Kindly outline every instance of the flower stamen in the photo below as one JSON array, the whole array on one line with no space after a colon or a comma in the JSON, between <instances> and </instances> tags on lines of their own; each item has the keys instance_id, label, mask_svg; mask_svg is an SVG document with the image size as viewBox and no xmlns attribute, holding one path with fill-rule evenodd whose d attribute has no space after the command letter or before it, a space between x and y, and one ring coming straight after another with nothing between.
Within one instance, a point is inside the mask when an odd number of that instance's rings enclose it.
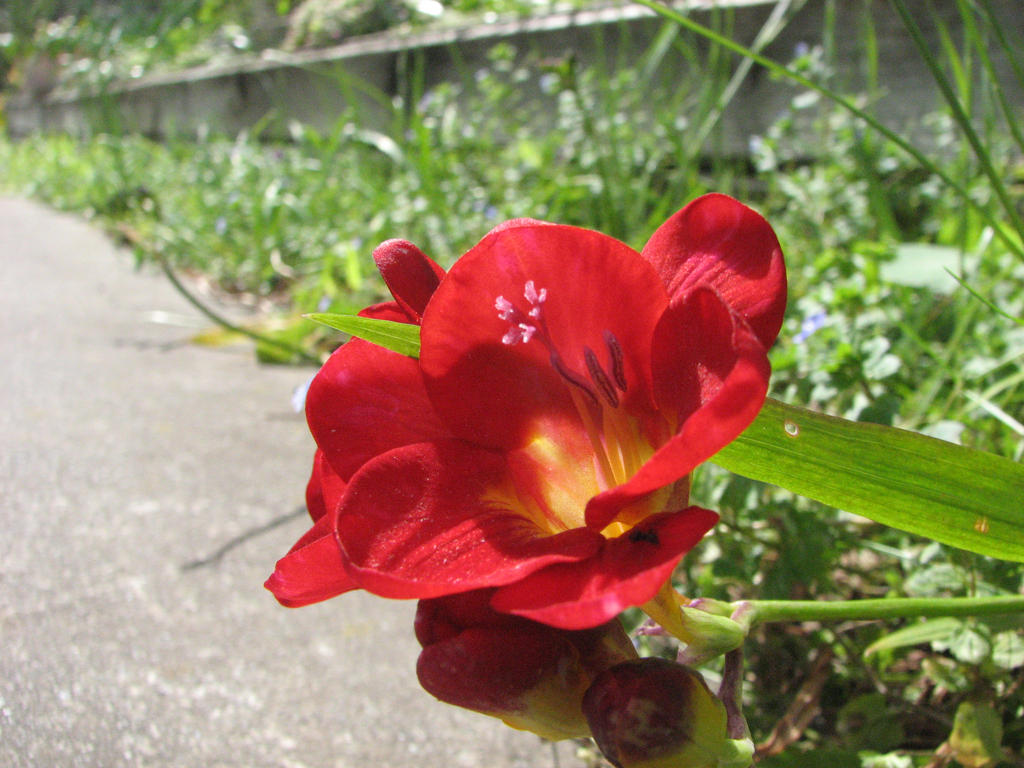
<instances>
[{"instance_id":1,"label":"flower stamen","mask_svg":"<svg viewBox=\"0 0 1024 768\"><path fill-rule=\"evenodd\" d=\"M629 415L621 409L622 397L628 388L624 351L615 334L608 330L603 331L602 336L608 355L606 362L601 360L598 353L588 346L582 348L586 372L578 372L569 366L555 347L546 324L543 307L548 297L546 288L539 288L532 279L524 284L523 297L530 307L526 311L502 296L497 297L494 304L500 318L510 324L501 341L509 346L537 340L549 351L549 364L569 386L569 391L593 448L601 487L605 489L624 483L637 471L647 456L636 442L643 439L638 435Z\"/></svg>"},{"instance_id":2,"label":"flower stamen","mask_svg":"<svg viewBox=\"0 0 1024 768\"><path fill-rule=\"evenodd\" d=\"M618 407L619 403L619 399L615 389L611 381L605 371L601 367L596 355L590 347L584 347L584 357L591 380L597 385L598 389L608 403L614 408Z\"/></svg>"},{"instance_id":3,"label":"flower stamen","mask_svg":"<svg viewBox=\"0 0 1024 768\"><path fill-rule=\"evenodd\" d=\"M561 357L556 351L552 351L549 359L552 366L558 374L569 383L584 393L589 399L593 406L598 407L600 404L597 397L584 378L574 372L565 365Z\"/></svg>"},{"instance_id":4,"label":"flower stamen","mask_svg":"<svg viewBox=\"0 0 1024 768\"><path fill-rule=\"evenodd\" d=\"M610 354L612 377L620 391L625 392L627 388L627 381L625 376L624 359L624 354L621 346L614 334L609 330L604 330L603 337Z\"/></svg>"}]
</instances>

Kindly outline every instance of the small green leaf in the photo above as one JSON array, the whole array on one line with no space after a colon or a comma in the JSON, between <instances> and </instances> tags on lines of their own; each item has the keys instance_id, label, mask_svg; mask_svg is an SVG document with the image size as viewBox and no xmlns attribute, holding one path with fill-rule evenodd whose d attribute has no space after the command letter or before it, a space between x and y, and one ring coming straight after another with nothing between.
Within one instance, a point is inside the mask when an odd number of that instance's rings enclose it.
<instances>
[{"instance_id":1,"label":"small green leaf","mask_svg":"<svg viewBox=\"0 0 1024 768\"><path fill-rule=\"evenodd\" d=\"M992 657L995 664L1004 669L1011 670L1024 665L1024 640L1018 632L1012 631L998 633L994 639L992 647Z\"/></svg>"},{"instance_id":2,"label":"small green leaf","mask_svg":"<svg viewBox=\"0 0 1024 768\"><path fill-rule=\"evenodd\" d=\"M379 319L367 318L356 315L325 313L312 313L304 316L309 319L335 329L363 339L408 357L418 358L420 349L419 334L419 326L411 324Z\"/></svg>"},{"instance_id":3,"label":"small green leaf","mask_svg":"<svg viewBox=\"0 0 1024 768\"><path fill-rule=\"evenodd\" d=\"M1010 561L1024 562L1024 466L1011 460L898 429L834 418L769 399L756 419L742 435L712 458L713 462L732 472L780 487L889 526L973 552Z\"/></svg>"},{"instance_id":4,"label":"small green leaf","mask_svg":"<svg viewBox=\"0 0 1024 768\"><path fill-rule=\"evenodd\" d=\"M887 751L895 749L904 741L904 730L898 718L894 718L888 709L885 695L878 693L871 693L858 696L847 702L839 711L836 726L838 732L842 735L844 744L854 748Z\"/></svg>"},{"instance_id":5,"label":"small green leaf","mask_svg":"<svg viewBox=\"0 0 1024 768\"><path fill-rule=\"evenodd\" d=\"M964 624L963 620L951 617L944 617L915 623L887 635L872 643L864 652L865 657L880 651L916 645L934 641L947 639L959 628Z\"/></svg>"},{"instance_id":6,"label":"small green leaf","mask_svg":"<svg viewBox=\"0 0 1024 768\"><path fill-rule=\"evenodd\" d=\"M978 666L991 654L991 644L985 634L966 622L945 641L937 641L933 644L934 650L947 650L961 663Z\"/></svg>"},{"instance_id":7,"label":"small green leaf","mask_svg":"<svg viewBox=\"0 0 1024 768\"><path fill-rule=\"evenodd\" d=\"M880 651L912 646L926 643L935 643L938 650L941 646L950 647L956 635L970 625L965 619L953 617L942 617L913 623L903 628L890 633L871 644L864 652L865 657ZM998 633L996 643L991 647L994 655L998 649L1005 651L1005 660L1012 661L1016 647L1009 638L1019 639L1015 630L1024 626L1024 614L1009 614L998 616L989 616L976 620L988 628L990 633Z\"/></svg>"}]
</instances>

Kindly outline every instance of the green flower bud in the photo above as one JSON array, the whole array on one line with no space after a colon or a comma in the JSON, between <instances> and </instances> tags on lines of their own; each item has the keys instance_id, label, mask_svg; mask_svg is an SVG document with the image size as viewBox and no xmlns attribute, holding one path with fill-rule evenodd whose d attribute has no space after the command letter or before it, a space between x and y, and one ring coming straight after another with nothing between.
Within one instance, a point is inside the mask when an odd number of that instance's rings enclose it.
<instances>
[{"instance_id":1,"label":"green flower bud","mask_svg":"<svg viewBox=\"0 0 1024 768\"><path fill-rule=\"evenodd\" d=\"M698 608L683 606L681 610L682 637L687 645L680 660L688 664L697 665L741 646L745 639L747 631L741 624L726 616L709 612L702 606Z\"/></svg>"}]
</instances>

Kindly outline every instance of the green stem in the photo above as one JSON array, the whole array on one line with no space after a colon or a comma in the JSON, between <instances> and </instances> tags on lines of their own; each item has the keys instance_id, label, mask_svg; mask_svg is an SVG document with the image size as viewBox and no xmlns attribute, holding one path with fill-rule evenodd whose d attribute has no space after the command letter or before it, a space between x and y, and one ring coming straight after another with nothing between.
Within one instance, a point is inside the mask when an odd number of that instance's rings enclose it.
<instances>
[{"instance_id":1,"label":"green stem","mask_svg":"<svg viewBox=\"0 0 1024 768\"><path fill-rule=\"evenodd\" d=\"M835 621L846 620L880 620L925 617L961 617L999 614L1024 613L1024 596L1005 596L948 598L895 598L829 601L773 600L749 601L742 612L750 627L769 622ZM745 604L739 603L733 606L739 610Z\"/></svg>"}]
</instances>

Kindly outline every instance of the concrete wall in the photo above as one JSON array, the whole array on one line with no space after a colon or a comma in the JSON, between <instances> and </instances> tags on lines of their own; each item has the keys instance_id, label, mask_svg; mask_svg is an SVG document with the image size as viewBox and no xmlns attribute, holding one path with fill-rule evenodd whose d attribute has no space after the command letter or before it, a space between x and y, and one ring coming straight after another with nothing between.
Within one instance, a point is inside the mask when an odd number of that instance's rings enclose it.
<instances>
[{"instance_id":1,"label":"concrete wall","mask_svg":"<svg viewBox=\"0 0 1024 768\"><path fill-rule=\"evenodd\" d=\"M209 131L233 134L256 125L270 138L287 138L290 122L297 121L322 129L330 128L349 106L357 106L361 126L387 132L391 125L391 98L409 93L409 78L403 75L420 66L427 88L449 78L458 81L488 64L488 52L499 42L516 46L520 61L536 67L543 60L573 56L583 64L600 61L611 70L640 56L665 22L644 7L627 3L604 9L528 20L414 34L366 36L330 49L296 53L270 52L263 57L114 84L101 94L53 93L42 99L13 99L6 107L9 130L14 136L41 130L60 130L80 134L107 129L129 130L160 137ZM935 109L939 103L933 82L888 3L881 0L836 0L835 47L839 81L854 90L864 85L865 58L862 33L866 13L870 13L878 44L879 79L883 87L873 111L899 129ZM798 91L754 66L723 120L718 148L726 152L745 152L751 137L766 130ZM733 38L749 46L776 6L776 0L690 0L687 4L696 19L706 24L728 22ZM798 46L820 43L825 23L826 0L808 0L764 52L778 61L789 62ZM955 0L908 0L932 40L934 50L939 50L939 37L929 21L929 7L934 7L957 34L959 26ZM991 0L996 11L1019 41L1024 0ZM1013 104L1024 105L1024 93L998 48L993 50L996 65ZM694 74L677 59L661 69L657 78L663 83L684 82ZM536 99L543 100L535 79L525 85Z\"/></svg>"}]
</instances>

